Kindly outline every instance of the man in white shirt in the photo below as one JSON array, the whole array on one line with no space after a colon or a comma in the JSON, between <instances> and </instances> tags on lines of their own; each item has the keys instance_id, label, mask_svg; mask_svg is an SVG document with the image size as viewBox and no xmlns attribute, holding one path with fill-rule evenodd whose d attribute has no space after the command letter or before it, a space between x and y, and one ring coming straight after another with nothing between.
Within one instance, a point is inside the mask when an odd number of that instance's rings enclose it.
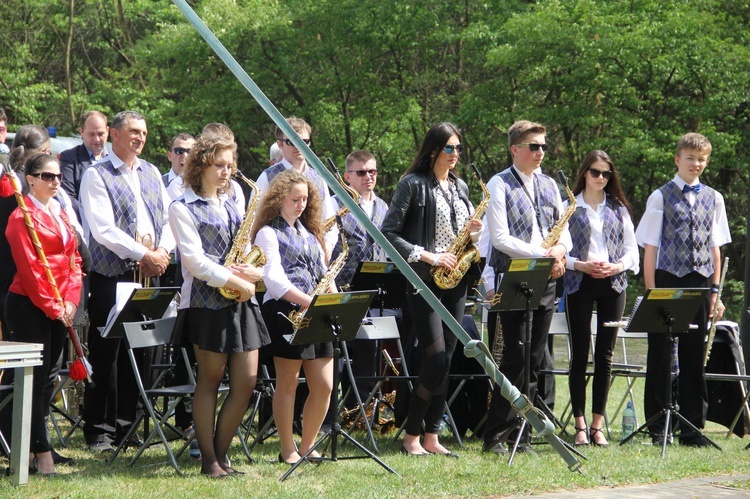
<instances>
[{"instance_id":1,"label":"man in white shirt","mask_svg":"<svg viewBox=\"0 0 750 499\"><path fill-rule=\"evenodd\" d=\"M542 173L541 166L547 147L545 126L524 120L513 124L508 131L510 153L513 157L513 165L492 178L487 185L491 198L487 214L487 226L493 247L488 262L494 269L496 277L507 271L510 260L514 258L528 258L551 257L555 259L547 286L534 292L542 295L540 306L532 311L531 330L530 385L525 389L532 403L536 396L540 367L546 355L548 333L554 311L556 279L562 276L565 270L563 258L572 245L569 232L565 229L556 245L548 249L543 249L542 244L564 212L559 189L553 179ZM500 371L517 387L522 390L525 370L524 349L521 342L525 335L526 322L525 311L509 311L499 313L504 343ZM517 435L516 415L510 404L495 386L484 435L484 451L499 454L507 452L505 444L514 441ZM520 451L529 450L529 434L522 436Z\"/></svg>"},{"instance_id":2,"label":"man in white shirt","mask_svg":"<svg viewBox=\"0 0 750 499\"><path fill-rule=\"evenodd\" d=\"M163 185L168 188L171 182L181 175L184 168L184 163L195 141L194 137L188 133L183 132L177 135L172 139L167 156L171 166L170 171L162 176Z\"/></svg>"},{"instance_id":3,"label":"man in white shirt","mask_svg":"<svg viewBox=\"0 0 750 499\"><path fill-rule=\"evenodd\" d=\"M123 111L115 116L111 126L112 152L84 172L81 183L80 202L84 214L93 263L93 270L90 276L90 300L89 359L92 363L94 387L87 387L84 404L84 434L91 449L97 451L111 451L113 443L123 436L135 416L138 394L123 342L119 339L101 338L99 328L105 325L110 310L115 303L117 282L131 282L138 268L144 278L158 277L163 274L169 262L169 253L173 250L175 242L169 226L167 211L170 201L156 166L138 158L146 142L147 130L145 118L135 111Z\"/></svg>"}]
</instances>

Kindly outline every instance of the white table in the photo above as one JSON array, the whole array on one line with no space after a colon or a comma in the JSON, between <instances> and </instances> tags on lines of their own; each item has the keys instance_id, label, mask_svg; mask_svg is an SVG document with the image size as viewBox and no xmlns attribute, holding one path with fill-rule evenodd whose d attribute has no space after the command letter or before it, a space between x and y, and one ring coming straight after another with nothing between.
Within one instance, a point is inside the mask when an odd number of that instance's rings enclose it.
<instances>
[{"instance_id":1,"label":"white table","mask_svg":"<svg viewBox=\"0 0 750 499\"><path fill-rule=\"evenodd\" d=\"M0 369L15 369L13 400L13 434L11 440L11 480L14 485L22 485L27 483L29 470L28 461L30 442L31 401L32 397L33 366L42 365L42 344L0 341Z\"/></svg>"}]
</instances>

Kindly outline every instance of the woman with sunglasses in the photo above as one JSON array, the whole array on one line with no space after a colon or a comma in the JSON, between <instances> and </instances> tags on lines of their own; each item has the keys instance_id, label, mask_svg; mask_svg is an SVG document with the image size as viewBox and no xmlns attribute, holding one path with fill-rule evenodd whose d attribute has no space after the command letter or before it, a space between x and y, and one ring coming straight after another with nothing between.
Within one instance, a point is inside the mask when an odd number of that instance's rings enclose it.
<instances>
[{"instance_id":1,"label":"woman with sunglasses","mask_svg":"<svg viewBox=\"0 0 750 499\"><path fill-rule=\"evenodd\" d=\"M29 192L25 197L25 203L39 242L44 252L62 301L58 301L36 249L22 209L18 206L10 216L5 232L17 271L10 286L5 302L5 321L10 332L11 341L43 344L42 364L33 368L30 470L45 475L55 475L55 468L45 420L49 409L54 384L48 382L52 374L59 372L63 359L63 349L67 338L66 329L72 325L81 296L82 278L81 257L77 249L76 234L66 213L54 198L61 189L60 164L50 154L38 153L27 158L24 169Z\"/></svg>"},{"instance_id":2,"label":"woman with sunglasses","mask_svg":"<svg viewBox=\"0 0 750 499\"><path fill-rule=\"evenodd\" d=\"M468 223L472 241L477 243L482 229L482 221L469 219L473 208L469 202L467 185L453 174L463 148L460 131L453 123L443 122L432 127L427 133L416 157L399 182L382 226L382 232L459 322L463 316L468 279L466 275L454 289L444 290L436 286L430 274L431 267L441 266L451 269L458 263L456 256L446 251L454 241L458 232ZM439 454L454 457L459 457L438 443L439 424L443 417L448 385L448 374L457 339L416 289L410 284L407 290L407 302L411 316L415 318L412 328L417 338L422 359L418 382L412 391L402 447L402 452L411 455ZM424 421L424 443L419 443Z\"/></svg>"},{"instance_id":3,"label":"woman with sunglasses","mask_svg":"<svg viewBox=\"0 0 750 499\"><path fill-rule=\"evenodd\" d=\"M224 261L234 242L241 220L241 211L228 191L232 174L236 172L236 144L232 139L216 136L201 137L192 147L183 173L185 192L169 207L169 221L179 249L183 280L179 312L175 331L179 339L191 343L197 362L197 382L193 402L193 423L202 461L201 474L216 479L239 473L231 467L227 452L246 410L257 380L258 349L271 341L257 305L248 301L255 295L255 283L263 277L261 270L249 265L223 266ZM218 390L227 371L229 376L229 392L216 415ZM225 298L218 289L223 287L236 291L239 296L235 299Z\"/></svg>"},{"instance_id":4,"label":"woman with sunglasses","mask_svg":"<svg viewBox=\"0 0 750 499\"><path fill-rule=\"evenodd\" d=\"M567 271L564 276L567 316L572 347L569 386L576 433L574 437L574 445L586 445L590 442L598 446L608 446L602 427L610 383L612 354L618 331L617 327L605 327L603 323L621 320L625 305L626 271L639 272L639 257L631 215L631 208L622 191L617 170L606 152L595 149L587 155L582 164L572 192L576 195L577 207L569 222L573 245L567 256ZM591 427L587 428L584 412L586 403L586 376L591 338L591 320L595 303L597 311L597 332L594 353L594 370Z\"/></svg>"}]
</instances>

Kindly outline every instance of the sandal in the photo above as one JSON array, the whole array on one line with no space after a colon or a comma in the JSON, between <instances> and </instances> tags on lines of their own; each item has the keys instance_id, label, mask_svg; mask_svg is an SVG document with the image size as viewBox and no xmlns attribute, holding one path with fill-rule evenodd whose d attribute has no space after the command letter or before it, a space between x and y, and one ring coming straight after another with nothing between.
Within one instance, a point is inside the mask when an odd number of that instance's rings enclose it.
<instances>
[{"instance_id":1,"label":"sandal","mask_svg":"<svg viewBox=\"0 0 750 499\"><path fill-rule=\"evenodd\" d=\"M603 447L608 447L609 443L605 441L604 443L600 443L596 441L595 436L597 433L601 433L602 437L603 438L604 438L604 434L603 433L602 428L598 428L590 427L590 431L589 438L592 444L596 446Z\"/></svg>"},{"instance_id":2,"label":"sandal","mask_svg":"<svg viewBox=\"0 0 750 499\"><path fill-rule=\"evenodd\" d=\"M587 436L588 434L588 428L584 427L583 428L575 427L574 441L573 445L577 447L588 446L589 442L588 441L584 442L578 443L575 442L575 437L578 433L582 433Z\"/></svg>"}]
</instances>

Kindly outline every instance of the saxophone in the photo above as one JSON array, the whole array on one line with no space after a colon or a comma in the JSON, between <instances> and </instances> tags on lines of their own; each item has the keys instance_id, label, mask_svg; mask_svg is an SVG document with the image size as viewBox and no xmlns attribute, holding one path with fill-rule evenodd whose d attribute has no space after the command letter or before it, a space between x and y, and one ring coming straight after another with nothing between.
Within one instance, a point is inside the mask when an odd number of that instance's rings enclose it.
<instances>
[{"instance_id":1,"label":"saxophone","mask_svg":"<svg viewBox=\"0 0 750 499\"><path fill-rule=\"evenodd\" d=\"M478 250L471 242L469 230L469 221L481 219L490 201L490 194L482 180L479 172L474 163L471 163L471 167L478 180L483 192L483 199L476 208L474 213L458 233L455 240L446 251L457 257L457 262L452 270L441 266L431 268L431 274L436 285L440 288L445 290L454 288L458 284L469 269L472 264L480 261L480 255Z\"/></svg>"},{"instance_id":2,"label":"saxophone","mask_svg":"<svg viewBox=\"0 0 750 499\"><path fill-rule=\"evenodd\" d=\"M344 266L349 251L349 247L347 243L340 218L337 218L336 221L339 231L340 240L342 244L342 251L330 266L313 291L312 296L314 296L327 293L331 285ZM306 326L310 322L304 318L308 307L304 307L299 310L294 310L290 312L287 318L292 324L295 331Z\"/></svg>"},{"instance_id":3,"label":"saxophone","mask_svg":"<svg viewBox=\"0 0 750 499\"><path fill-rule=\"evenodd\" d=\"M542 248L547 249L554 247L558 243L562 233L566 227L569 220L575 211L577 203L575 197L567 185L567 179L564 173L559 169L557 173L558 180L563 186L564 184L568 197L569 203L565 212L561 218L557 220L542 244Z\"/></svg>"},{"instance_id":4,"label":"saxophone","mask_svg":"<svg viewBox=\"0 0 750 499\"><path fill-rule=\"evenodd\" d=\"M248 205L244 218L234 238L232 246L226 257L224 265L226 267L239 264L249 264L258 267L265 265L266 261L265 256L261 248L256 245L252 245L250 251L246 253L247 246L250 241L251 230L259 202L262 194L257 185L238 170L236 176L245 182L254 192L251 201ZM226 299L236 300L240 295L239 291L226 287L220 287L219 291Z\"/></svg>"},{"instance_id":5,"label":"saxophone","mask_svg":"<svg viewBox=\"0 0 750 499\"><path fill-rule=\"evenodd\" d=\"M359 201L359 195L357 191L345 183L333 161L329 156L327 159L331 172L342 187L349 193L357 204ZM323 226L323 232L326 233L330 231L336 223L338 217L342 218L351 211L345 206L341 206L338 212L324 221Z\"/></svg>"}]
</instances>

